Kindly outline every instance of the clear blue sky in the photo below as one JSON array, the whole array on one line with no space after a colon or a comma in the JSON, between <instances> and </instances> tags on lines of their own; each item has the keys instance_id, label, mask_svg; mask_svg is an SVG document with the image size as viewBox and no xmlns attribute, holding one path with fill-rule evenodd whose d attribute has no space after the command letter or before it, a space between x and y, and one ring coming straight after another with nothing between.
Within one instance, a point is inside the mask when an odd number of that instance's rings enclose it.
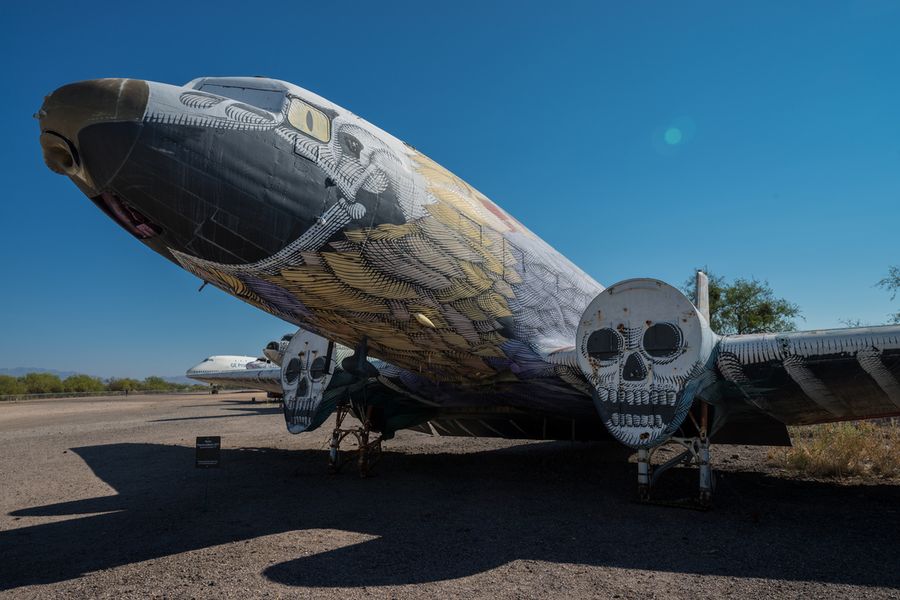
<instances>
[{"instance_id":1,"label":"clear blue sky","mask_svg":"<svg viewBox=\"0 0 900 600\"><path fill-rule=\"evenodd\" d=\"M201 75L264 75L289 80L337 102L420 149L494 199L603 284L642 275L680 283L700 264L728 277L753 276L768 279L777 293L802 306L806 328L837 326L848 317L878 324L900 303L873 286L899 258L897 232L900 209L900 4L893 2L484 2L452 2L441 8L426 2L293 2L48 2L7 4L0 29L4 74L0 107L5 118L1 148L5 198L0 205L0 250L4 259L0 292L0 367L39 366L110 376L177 375L210 353L259 353L264 343L291 329L285 324L210 287L198 294L199 281L142 246L94 207L69 181L50 172L42 163L34 114L46 93L67 82L98 77L133 77L179 84Z\"/></svg>"}]
</instances>

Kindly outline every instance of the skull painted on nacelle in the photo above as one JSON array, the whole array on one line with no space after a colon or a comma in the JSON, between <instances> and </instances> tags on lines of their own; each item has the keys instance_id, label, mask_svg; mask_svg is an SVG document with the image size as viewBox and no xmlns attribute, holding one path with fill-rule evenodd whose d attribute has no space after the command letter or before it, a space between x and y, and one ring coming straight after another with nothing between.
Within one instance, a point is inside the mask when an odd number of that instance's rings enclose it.
<instances>
[{"instance_id":1,"label":"skull painted on nacelle","mask_svg":"<svg viewBox=\"0 0 900 600\"><path fill-rule=\"evenodd\" d=\"M585 310L577 331L577 358L579 366L591 385L596 406L606 427L618 441L635 448L655 446L667 440L683 422L696 395L713 376L707 365L715 344L715 337L706 320L680 291L665 283L654 279L631 279L613 285L596 296Z\"/></svg>"},{"instance_id":2,"label":"skull painted on nacelle","mask_svg":"<svg viewBox=\"0 0 900 600\"><path fill-rule=\"evenodd\" d=\"M323 415L321 411L325 392L331 379L334 365L333 348L327 339L299 328L288 343L283 355L281 378L283 393L283 410L288 431L295 434L315 428L321 422Z\"/></svg>"}]
</instances>

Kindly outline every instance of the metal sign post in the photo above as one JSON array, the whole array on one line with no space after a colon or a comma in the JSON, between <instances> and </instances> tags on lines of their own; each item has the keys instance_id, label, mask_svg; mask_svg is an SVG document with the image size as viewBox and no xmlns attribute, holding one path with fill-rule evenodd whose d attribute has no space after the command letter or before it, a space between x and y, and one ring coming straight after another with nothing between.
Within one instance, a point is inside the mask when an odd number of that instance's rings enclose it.
<instances>
[{"instance_id":1,"label":"metal sign post","mask_svg":"<svg viewBox=\"0 0 900 600\"><path fill-rule=\"evenodd\" d=\"M209 469L220 467L221 436L198 436L196 439L196 447L195 468L207 470L204 487L204 512L208 510Z\"/></svg>"}]
</instances>

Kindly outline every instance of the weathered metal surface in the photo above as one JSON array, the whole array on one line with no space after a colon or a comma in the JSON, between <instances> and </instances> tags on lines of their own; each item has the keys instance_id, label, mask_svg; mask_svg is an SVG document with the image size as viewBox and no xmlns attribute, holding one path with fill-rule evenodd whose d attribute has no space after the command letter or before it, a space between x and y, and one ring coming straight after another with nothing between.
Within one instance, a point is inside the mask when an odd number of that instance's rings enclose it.
<instances>
[{"instance_id":1,"label":"weathered metal surface","mask_svg":"<svg viewBox=\"0 0 900 600\"><path fill-rule=\"evenodd\" d=\"M900 326L875 327L774 334L726 336L720 341L716 364L723 378L737 387L749 403L761 411L786 424L806 424L829 421L900 415Z\"/></svg>"},{"instance_id":2,"label":"weathered metal surface","mask_svg":"<svg viewBox=\"0 0 900 600\"><path fill-rule=\"evenodd\" d=\"M697 270L695 278L695 305L698 311L709 325L711 323L709 293L709 279L705 272Z\"/></svg>"},{"instance_id":3,"label":"weathered metal surface","mask_svg":"<svg viewBox=\"0 0 900 600\"><path fill-rule=\"evenodd\" d=\"M663 442L679 428L699 391L713 380L709 366L716 340L708 325L693 305L681 292L665 283L654 279L632 279L609 286L588 305L577 331L576 342L578 363L592 387L597 408L607 428L617 440L632 447L650 447Z\"/></svg>"}]
</instances>

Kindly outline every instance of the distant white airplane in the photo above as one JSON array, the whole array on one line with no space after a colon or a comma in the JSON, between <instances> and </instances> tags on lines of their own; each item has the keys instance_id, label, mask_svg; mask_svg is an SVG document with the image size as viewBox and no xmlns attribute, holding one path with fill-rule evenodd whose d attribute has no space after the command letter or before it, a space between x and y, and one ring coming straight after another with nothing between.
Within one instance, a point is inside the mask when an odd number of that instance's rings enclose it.
<instances>
[{"instance_id":1,"label":"distant white airplane","mask_svg":"<svg viewBox=\"0 0 900 600\"><path fill-rule=\"evenodd\" d=\"M721 336L711 331L702 275L694 303L673 287L653 278L628 279L605 288L485 196L411 146L326 99L290 83L266 78L199 78L181 86L131 79L102 79L65 85L47 96L38 114L45 164L69 177L100 209L147 246L213 286L301 328L281 351L285 417L291 433L314 430L338 407L348 406L365 424L358 438L367 449L370 431L388 437L404 427L441 434L548 439L615 439L637 450L641 495L649 493L651 452L666 442L678 442L700 467L701 498L710 496L709 443L789 444L785 425L900 415L900 326L766 334ZM632 222L598 222L588 243L600 257L608 253L607 228L628 228L634 246L664 249L703 228L636 209ZM538 148L541 130L554 115L552 110L531 123L498 123L494 130L468 130L474 146L484 137L503 134L503 127L528 127ZM670 219L669 237L648 237L640 226L645 220ZM566 193L565 184L546 190L547 211L556 210L554 195ZM338 426L332 448L343 438Z\"/></svg>"},{"instance_id":2,"label":"distant white airplane","mask_svg":"<svg viewBox=\"0 0 900 600\"><path fill-rule=\"evenodd\" d=\"M281 396L282 392L281 379L281 367L273 364L269 359L249 356L218 355L209 357L187 370L186 376L190 378L217 386L230 386L240 388L258 389L266 392L271 396Z\"/></svg>"}]
</instances>

